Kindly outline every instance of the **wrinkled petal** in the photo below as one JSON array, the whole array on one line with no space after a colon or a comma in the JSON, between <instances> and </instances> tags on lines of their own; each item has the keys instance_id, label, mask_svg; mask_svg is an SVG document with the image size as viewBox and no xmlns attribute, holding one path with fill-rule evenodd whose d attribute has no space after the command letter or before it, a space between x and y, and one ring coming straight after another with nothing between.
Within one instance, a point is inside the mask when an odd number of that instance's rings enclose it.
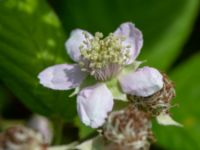
<instances>
[{"instance_id":1,"label":"wrinkled petal","mask_svg":"<svg viewBox=\"0 0 200 150\"><path fill-rule=\"evenodd\" d=\"M104 83L100 83L93 86L90 86L83 89L81 91L78 95L77 98L77 107L78 113L80 117L82 122L87 125L93 128L97 128L103 125L104 122L107 117L107 113L111 111L113 107L113 97L111 93Z\"/></svg>"},{"instance_id":2,"label":"wrinkled petal","mask_svg":"<svg viewBox=\"0 0 200 150\"><path fill-rule=\"evenodd\" d=\"M47 68L40 73L39 72L38 78L40 79L40 83L44 86L52 89L61 90L66 90L75 88L79 86L86 76L86 73L81 71L79 66L75 64L61 64L59 65L55 65Z\"/></svg>"},{"instance_id":3,"label":"wrinkled petal","mask_svg":"<svg viewBox=\"0 0 200 150\"><path fill-rule=\"evenodd\" d=\"M163 77L159 71L153 68L149 67L143 67L134 72L119 77L119 81L121 85L123 92L127 93L127 94L139 96L146 97L151 95L163 88Z\"/></svg>"},{"instance_id":4,"label":"wrinkled petal","mask_svg":"<svg viewBox=\"0 0 200 150\"><path fill-rule=\"evenodd\" d=\"M167 126L168 125L172 125L176 126L183 127L183 125L179 123L172 119L170 115L165 113L161 113L160 115L156 117L157 120L159 124Z\"/></svg>"},{"instance_id":5,"label":"wrinkled petal","mask_svg":"<svg viewBox=\"0 0 200 150\"><path fill-rule=\"evenodd\" d=\"M85 32L91 37L89 38L93 38L93 36L88 32L84 30L78 29L76 29L72 31L69 38L66 42L65 45L67 52L72 59L76 62L78 62L81 58L80 49L80 47L82 44L85 48L87 46L83 44L84 43L82 42L86 40L84 34L83 36L83 32Z\"/></svg>"},{"instance_id":6,"label":"wrinkled petal","mask_svg":"<svg viewBox=\"0 0 200 150\"><path fill-rule=\"evenodd\" d=\"M124 47L129 46L130 46L129 51L130 55L130 59L128 60L127 64L131 64L136 58L138 56L143 45L143 36L141 31L135 27L135 25L129 22L121 24L119 28L117 28L117 30L113 33L116 35L121 37L125 37L126 39L122 43Z\"/></svg>"}]
</instances>

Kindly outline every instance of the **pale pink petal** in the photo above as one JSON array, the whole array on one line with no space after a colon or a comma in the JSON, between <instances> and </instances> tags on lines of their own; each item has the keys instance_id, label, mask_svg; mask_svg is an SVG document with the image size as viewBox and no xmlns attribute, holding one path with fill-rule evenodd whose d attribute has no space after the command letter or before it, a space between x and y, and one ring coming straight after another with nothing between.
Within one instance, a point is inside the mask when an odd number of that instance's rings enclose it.
<instances>
[{"instance_id":1,"label":"pale pink petal","mask_svg":"<svg viewBox=\"0 0 200 150\"><path fill-rule=\"evenodd\" d=\"M101 83L95 84L97 85L87 87L81 90L77 97L77 107L78 113L82 122L88 126L92 127L93 128L97 128L103 125L104 122L107 117L108 112L109 112L112 110L113 106L113 97L111 93L105 84Z\"/></svg>"},{"instance_id":2,"label":"pale pink petal","mask_svg":"<svg viewBox=\"0 0 200 150\"><path fill-rule=\"evenodd\" d=\"M41 84L46 87L53 89L60 90L66 90L75 88L79 86L86 76L86 73L81 71L79 66L76 64L58 64L60 65L55 65L47 68L41 72L39 73L38 77L40 81L40 85Z\"/></svg>"},{"instance_id":3,"label":"pale pink petal","mask_svg":"<svg viewBox=\"0 0 200 150\"><path fill-rule=\"evenodd\" d=\"M124 92L131 95L141 96L146 97L151 95L163 88L163 77L159 71L153 68L149 67L143 67L134 72L132 72L126 75L119 77L119 79L123 92Z\"/></svg>"},{"instance_id":4,"label":"pale pink petal","mask_svg":"<svg viewBox=\"0 0 200 150\"><path fill-rule=\"evenodd\" d=\"M45 117L43 116L38 115L34 115L28 122L27 126L35 130L36 131L40 132L43 136L45 143L46 143L50 144L52 140L53 136L53 133L50 121Z\"/></svg>"},{"instance_id":5,"label":"pale pink petal","mask_svg":"<svg viewBox=\"0 0 200 150\"><path fill-rule=\"evenodd\" d=\"M138 56L143 45L143 37L142 32L138 29L136 28L134 24L130 22L126 22L126 23L121 24L114 33L116 36L125 37L126 39L122 43L124 47L129 46L130 46L129 51L130 55L130 59L128 60L127 64L131 64L136 58Z\"/></svg>"},{"instance_id":6,"label":"pale pink petal","mask_svg":"<svg viewBox=\"0 0 200 150\"><path fill-rule=\"evenodd\" d=\"M67 52L72 59L76 62L80 61L81 57L80 50L80 46L83 45L83 47L87 47L85 46L87 45L83 44L83 40L84 41L86 40L84 34L83 36L83 32L87 33L90 38L93 38L93 36L88 32L84 30L78 29L76 29L72 31L69 38L65 43L65 45Z\"/></svg>"}]
</instances>

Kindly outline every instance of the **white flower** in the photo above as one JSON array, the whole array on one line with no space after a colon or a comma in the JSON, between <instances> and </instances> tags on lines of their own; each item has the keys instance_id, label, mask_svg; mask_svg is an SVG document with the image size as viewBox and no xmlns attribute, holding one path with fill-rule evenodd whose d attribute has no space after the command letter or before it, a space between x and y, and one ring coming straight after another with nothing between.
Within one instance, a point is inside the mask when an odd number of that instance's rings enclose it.
<instances>
[{"instance_id":1,"label":"white flower","mask_svg":"<svg viewBox=\"0 0 200 150\"><path fill-rule=\"evenodd\" d=\"M102 126L107 116L107 113L111 111L113 106L113 99L120 97L119 95L127 94L141 96L149 96L160 90L163 86L162 75L155 68L145 67L136 71L135 60L139 54L143 44L142 32L134 26L135 25L129 22L120 25L115 32L108 35L107 37L103 38L103 34L98 32L94 36L86 31L79 29L72 31L70 37L65 43L68 55L78 64L62 64L49 67L42 71L38 76L42 85L52 89L63 90L67 90L75 88L80 88L77 98L77 105L78 113L83 123L94 128ZM92 85L87 83L89 77L95 79L96 82ZM118 88L118 80L121 86L121 89ZM127 71L126 68L131 68L131 71Z\"/></svg>"}]
</instances>

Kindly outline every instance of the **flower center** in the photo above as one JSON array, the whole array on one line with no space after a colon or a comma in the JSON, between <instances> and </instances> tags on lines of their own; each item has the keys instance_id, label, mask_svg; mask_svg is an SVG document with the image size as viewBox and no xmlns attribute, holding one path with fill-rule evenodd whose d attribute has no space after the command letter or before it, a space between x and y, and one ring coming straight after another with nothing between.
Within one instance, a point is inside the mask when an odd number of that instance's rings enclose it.
<instances>
[{"instance_id":1,"label":"flower center","mask_svg":"<svg viewBox=\"0 0 200 150\"><path fill-rule=\"evenodd\" d=\"M86 40L82 42L84 43L80 46L80 50L83 60L79 63L82 69L83 70L88 72L98 80L104 81L109 79L116 75L120 72L122 67L125 65L128 60L130 56L128 49L131 47L129 46L123 47L122 42L126 39L123 37L118 37L113 35L115 34L111 33L107 36L108 37L103 38L103 34L99 32L96 32L94 38L91 39L88 33L83 32L84 35Z\"/></svg>"}]
</instances>

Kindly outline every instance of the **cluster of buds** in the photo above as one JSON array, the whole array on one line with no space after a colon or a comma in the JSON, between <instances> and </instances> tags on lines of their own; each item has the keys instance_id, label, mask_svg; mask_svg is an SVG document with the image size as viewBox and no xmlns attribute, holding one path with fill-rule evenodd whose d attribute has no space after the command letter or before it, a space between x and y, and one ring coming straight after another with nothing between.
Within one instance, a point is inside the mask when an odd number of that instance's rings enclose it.
<instances>
[{"instance_id":1,"label":"cluster of buds","mask_svg":"<svg viewBox=\"0 0 200 150\"><path fill-rule=\"evenodd\" d=\"M43 138L41 134L36 132L33 130L29 128L27 128L23 126L15 126L13 127L7 129L7 130L0 134L0 150L47 150L47 144L45 143Z\"/></svg>"}]
</instances>

